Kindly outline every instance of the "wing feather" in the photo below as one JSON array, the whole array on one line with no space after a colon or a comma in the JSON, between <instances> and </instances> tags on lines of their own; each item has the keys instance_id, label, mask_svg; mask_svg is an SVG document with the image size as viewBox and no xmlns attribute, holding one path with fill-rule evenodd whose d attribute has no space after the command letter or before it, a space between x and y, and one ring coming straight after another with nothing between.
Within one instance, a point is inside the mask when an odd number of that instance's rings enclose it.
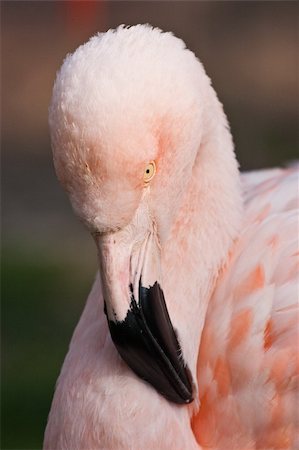
<instances>
[{"instance_id":1,"label":"wing feather","mask_svg":"<svg viewBox=\"0 0 299 450\"><path fill-rule=\"evenodd\" d=\"M198 360L198 382L201 405L199 412L192 420L193 429L198 441L202 446L221 450L260 449L293 449L298 441L298 417L295 406L298 399L298 184L298 171L294 168L283 170L278 169L243 175L243 185L246 210L242 232L231 253L228 262L221 272L207 314Z\"/></svg>"}]
</instances>

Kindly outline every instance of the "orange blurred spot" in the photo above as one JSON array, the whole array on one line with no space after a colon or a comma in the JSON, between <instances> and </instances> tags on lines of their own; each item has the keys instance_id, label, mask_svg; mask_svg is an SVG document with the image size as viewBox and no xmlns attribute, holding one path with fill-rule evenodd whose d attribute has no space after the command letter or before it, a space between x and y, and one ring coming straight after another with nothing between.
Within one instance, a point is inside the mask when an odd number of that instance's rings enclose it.
<instances>
[{"instance_id":1,"label":"orange blurred spot","mask_svg":"<svg viewBox=\"0 0 299 450\"><path fill-rule=\"evenodd\" d=\"M230 373L228 365L226 361L220 357L217 360L214 373L215 380L217 381L218 387L218 391L221 396L227 396L229 392L231 383L231 380Z\"/></svg>"},{"instance_id":2,"label":"orange blurred spot","mask_svg":"<svg viewBox=\"0 0 299 450\"><path fill-rule=\"evenodd\" d=\"M246 309L241 312L234 317L232 321L231 328L229 335L229 341L228 348L231 350L235 349L246 337L249 331L250 327L252 323L252 310Z\"/></svg>"},{"instance_id":3,"label":"orange blurred spot","mask_svg":"<svg viewBox=\"0 0 299 450\"><path fill-rule=\"evenodd\" d=\"M201 400L201 404L200 409L197 415L192 419L191 424L194 434L198 442L202 445L206 447L213 447L216 442L216 430L215 411L212 406L209 399L209 394L205 393Z\"/></svg>"},{"instance_id":4,"label":"orange blurred spot","mask_svg":"<svg viewBox=\"0 0 299 450\"><path fill-rule=\"evenodd\" d=\"M244 281L239 284L240 285L236 287L235 292L235 298L239 299L246 296L259 289L263 287L265 282L265 276L264 271L261 265L258 265L245 279Z\"/></svg>"},{"instance_id":5,"label":"orange blurred spot","mask_svg":"<svg viewBox=\"0 0 299 450\"><path fill-rule=\"evenodd\" d=\"M64 10L66 27L67 32L73 35L77 35L83 32L88 35L105 28L106 22L106 2L103 0L99 1L79 0L67 0L59 3Z\"/></svg>"},{"instance_id":6,"label":"orange blurred spot","mask_svg":"<svg viewBox=\"0 0 299 450\"><path fill-rule=\"evenodd\" d=\"M264 349L267 350L270 348L273 343L273 334L272 336L273 330L273 324L271 319L269 319L266 325L264 332Z\"/></svg>"},{"instance_id":7,"label":"orange blurred spot","mask_svg":"<svg viewBox=\"0 0 299 450\"><path fill-rule=\"evenodd\" d=\"M67 18L71 26L75 26L81 24L88 25L93 22L95 13L98 6L97 2L93 1L79 0L74 0L76 1L70 0L72 1L67 1L65 5L67 10ZM99 1L99 6L101 3Z\"/></svg>"}]
</instances>

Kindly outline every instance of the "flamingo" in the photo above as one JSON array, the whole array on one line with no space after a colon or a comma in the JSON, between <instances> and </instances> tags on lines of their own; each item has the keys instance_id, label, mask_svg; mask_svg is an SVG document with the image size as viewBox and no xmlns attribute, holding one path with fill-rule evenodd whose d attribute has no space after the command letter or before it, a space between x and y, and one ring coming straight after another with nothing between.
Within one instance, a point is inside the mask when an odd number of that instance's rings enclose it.
<instances>
[{"instance_id":1,"label":"flamingo","mask_svg":"<svg viewBox=\"0 0 299 450\"><path fill-rule=\"evenodd\" d=\"M98 248L99 271L74 334L58 380L45 433L44 450L147 449L214 450L299 449L297 399L298 374L297 331L298 314L296 273L298 269L297 214L298 173L296 168L262 170L240 176L227 118L201 63L179 38L147 25L123 26L95 36L66 58L56 78L49 115L55 169L76 213L87 226Z\"/></svg>"}]
</instances>

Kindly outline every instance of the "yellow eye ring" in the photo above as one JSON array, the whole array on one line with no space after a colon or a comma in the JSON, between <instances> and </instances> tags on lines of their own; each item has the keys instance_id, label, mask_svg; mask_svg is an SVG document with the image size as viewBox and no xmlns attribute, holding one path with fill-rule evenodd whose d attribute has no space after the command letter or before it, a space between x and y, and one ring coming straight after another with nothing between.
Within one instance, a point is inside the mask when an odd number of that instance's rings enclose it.
<instances>
[{"instance_id":1,"label":"yellow eye ring","mask_svg":"<svg viewBox=\"0 0 299 450\"><path fill-rule=\"evenodd\" d=\"M145 183L147 183L152 180L155 175L156 171L156 166L154 161L150 161L147 165L144 172L143 179Z\"/></svg>"}]
</instances>

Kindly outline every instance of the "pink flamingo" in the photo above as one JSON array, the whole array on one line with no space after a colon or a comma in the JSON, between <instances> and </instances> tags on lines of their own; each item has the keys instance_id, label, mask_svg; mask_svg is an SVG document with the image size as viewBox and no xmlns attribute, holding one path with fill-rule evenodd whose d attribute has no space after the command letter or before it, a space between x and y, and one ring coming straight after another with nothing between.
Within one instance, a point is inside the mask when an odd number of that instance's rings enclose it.
<instances>
[{"instance_id":1,"label":"pink flamingo","mask_svg":"<svg viewBox=\"0 0 299 450\"><path fill-rule=\"evenodd\" d=\"M240 176L226 117L202 65L180 39L149 26L138 25L130 28L121 27L93 37L65 60L56 80L50 111L50 124L55 166L58 177L68 193L74 209L90 230L98 248L100 269L73 337L57 385L45 435L44 448L76 450L107 449L175 449L179 450L208 449L222 450L295 449L299 446L295 392L298 381L297 284L298 255L296 201L298 178L295 168L268 170Z\"/></svg>"}]
</instances>

